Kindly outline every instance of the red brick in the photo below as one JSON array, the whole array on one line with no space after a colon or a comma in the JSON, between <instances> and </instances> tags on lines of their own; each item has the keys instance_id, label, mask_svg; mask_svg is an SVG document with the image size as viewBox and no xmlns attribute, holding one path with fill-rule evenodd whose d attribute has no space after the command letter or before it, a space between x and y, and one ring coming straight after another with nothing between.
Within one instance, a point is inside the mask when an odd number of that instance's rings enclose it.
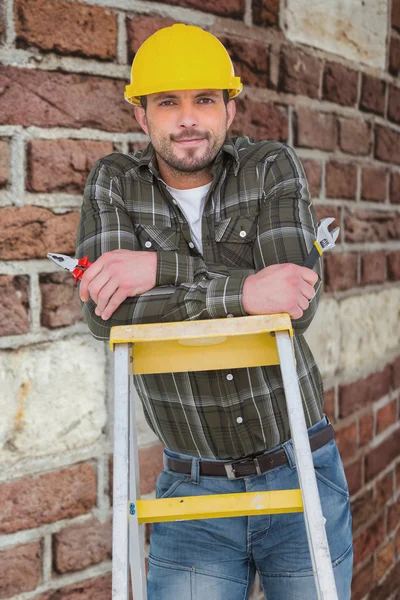
<instances>
[{"instance_id":1,"label":"red brick","mask_svg":"<svg viewBox=\"0 0 400 600\"><path fill-rule=\"evenodd\" d=\"M368 490L364 491L352 502L351 508L353 525L353 532L356 532L372 519L376 515L375 510L375 506L373 496L373 489Z\"/></svg>"},{"instance_id":2,"label":"red brick","mask_svg":"<svg viewBox=\"0 0 400 600\"><path fill-rule=\"evenodd\" d=\"M387 523L389 532L396 529L400 522L400 495L397 499L397 501L392 504L388 509L388 519Z\"/></svg>"},{"instance_id":3,"label":"red brick","mask_svg":"<svg viewBox=\"0 0 400 600\"><path fill-rule=\"evenodd\" d=\"M384 282L387 278L387 272L386 255L384 251L377 251L364 254L361 257L361 284L365 285Z\"/></svg>"},{"instance_id":4,"label":"red brick","mask_svg":"<svg viewBox=\"0 0 400 600\"><path fill-rule=\"evenodd\" d=\"M392 36L390 41L389 60L389 70L392 75L398 76L400 69L400 39Z\"/></svg>"},{"instance_id":5,"label":"red brick","mask_svg":"<svg viewBox=\"0 0 400 600\"><path fill-rule=\"evenodd\" d=\"M354 540L354 565L357 565L367 558L382 542L384 538L384 520L382 516L376 520Z\"/></svg>"},{"instance_id":6,"label":"red brick","mask_svg":"<svg viewBox=\"0 0 400 600\"><path fill-rule=\"evenodd\" d=\"M346 478L348 483L350 494L352 495L358 492L361 488L363 484L363 464L361 459L351 464L345 465L345 470Z\"/></svg>"},{"instance_id":7,"label":"red brick","mask_svg":"<svg viewBox=\"0 0 400 600\"><path fill-rule=\"evenodd\" d=\"M335 223L333 223L331 227L337 227L340 223L340 213L339 208L335 206L331 206L321 205L316 204L314 207L316 212L316 216L318 221L322 220L324 218L330 218L330 217L335 219ZM341 235L339 231L339 236L336 241L341 241Z\"/></svg>"},{"instance_id":8,"label":"red brick","mask_svg":"<svg viewBox=\"0 0 400 600\"><path fill-rule=\"evenodd\" d=\"M243 84L258 87L267 87L268 73L268 47L264 44L259 42L236 39L231 36L218 37L227 50L235 67L235 75L240 76Z\"/></svg>"},{"instance_id":9,"label":"red brick","mask_svg":"<svg viewBox=\"0 0 400 600\"><path fill-rule=\"evenodd\" d=\"M370 166L365 166L362 170L362 180L361 199L369 201L383 201L386 199L387 181L388 172L387 169Z\"/></svg>"},{"instance_id":10,"label":"red brick","mask_svg":"<svg viewBox=\"0 0 400 600\"><path fill-rule=\"evenodd\" d=\"M173 5L188 8L193 8L198 10L236 19L243 19L245 10L245 0L220 0L218 3L213 0L174 0ZM150 2L154 1L171 4L171 0L149 0Z\"/></svg>"},{"instance_id":11,"label":"red brick","mask_svg":"<svg viewBox=\"0 0 400 600\"><path fill-rule=\"evenodd\" d=\"M376 134L375 157L378 159L389 163L400 164L400 133L385 127L377 126L376 129Z\"/></svg>"},{"instance_id":12,"label":"red brick","mask_svg":"<svg viewBox=\"0 0 400 600\"><path fill-rule=\"evenodd\" d=\"M321 185L321 177L322 169L321 164L317 161L309 159L304 159L301 161L305 171L310 191L311 197L319 197L320 193Z\"/></svg>"},{"instance_id":13,"label":"red brick","mask_svg":"<svg viewBox=\"0 0 400 600\"><path fill-rule=\"evenodd\" d=\"M360 102L361 109L378 114L383 115L385 107L385 90L386 86L385 82L375 77L364 74L362 76L362 88Z\"/></svg>"},{"instance_id":14,"label":"red brick","mask_svg":"<svg viewBox=\"0 0 400 600\"><path fill-rule=\"evenodd\" d=\"M126 21L128 44L128 61L131 62L134 56L143 42L157 31L162 28L171 26L177 22L176 20L157 16L139 15L135 15L132 19L128 18Z\"/></svg>"},{"instance_id":15,"label":"red brick","mask_svg":"<svg viewBox=\"0 0 400 600\"><path fill-rule=\"evenodd\" d=\"M111 520L105 523L100 523L97 519L93 519L65 528L53 536L53 552L54 568L57 573L63 573L85 569L91 565L97 564L105 560L110 560L112 556L112 524Z\"/></svg>"},{"instance_id":16,"label":"red brick","mask_svg":"<svg viewBox=\"0 0 400 600\"><path fill-rule=\"evenodd\" d=\"M390 541L377 551L376 556L376 580L380 580L384 575L392 566L395 560L395 553L394 542Z\"/></svg>"},{"instance_id":17,"label":"red brick","mask_svg":"<svg viewBox=\"0 0 400 600\"><path fill-rule=\"evenodd\" d=\"M346 153L355 154L366 155L370 153L371 143L371 129L369 124L360 120L343 118L339 120L339 142L341 150Z\"/></svg>"},{"instance_id":18,"label":"red brick","mask_svg":"<svg viewBox=\"0 0 400 600\"><path fill-rule=\"evenodd\" d=\"M237 109L237 113L230 130L229 135L233 136L238 135L247 135L257 140L272 139L285 142L288 137L288 120L286 108L281 108L273 104L262 102L256 102L248 98L241 95L236 101Z\"/></svg>"},{"instance_id":19,"label":"red brick","mask_svg":"<svg viewBox=\"0 0 400 600\"><path fill-rule=\"evenodd\" d=\"M14 4L14 18L17 40L17 47L24 48L31 46L35 46L45 51L50 51L62 54L70 54L107 60L115 59L117 52L117 22L116 15L110 11L97 6L90 6L77 2L72 3L65 0L17 0Z\"/></svg>"},{"instance_id":20,"label":"red brick","mask_svg":"<svg viewBox=\"0 0 400 600\"><path fill-rule=\"evenodd\" d=\"M157 477L163 468L163 446L161 443L157 443L147 448L139 448L139 461L140 483L140 488L141 494L147 494L155 490ZM111 503L112 501L113 489L113 457L110 455L109 464L110 498Z\"/></svg>"},{"instance_id":21,"label":"red brick","mask_svg":"<svg viewBox=\"0 0 400 600\"><path fill-rule=\"evenodd\" d=\"M317 59L300 51L298 48L291 47L287 47L282 50L280 61L280 72L279 91L299 95L305 95L314 98L318 98L319 92L319 84L322 67L321 62Z\"/></svg>"},{"instance_id":22,"label":"red brick","mask_svg":"<svg viewBox=\"0 0 400 600\"><path fill-rule=\"evenodd\" d=\"M39 596L35 596L32 600L111 600L112 588L111 573L110 573L96 579L91 579L71 584L67 586L53 590Z\"/></svg>"},{"instance_id":23,"label":"red brick","mask_svg":"<svg viewBox=\"0 0 400 600\"><path fill-rule=\"evenodd\" d=\"M325 256L324 283L324 290L328 292L337 291L352 288L357 286L357 254L347 254L333 253Z\"/></svg>"},{"instance_id":24,"label":"red brick","mask_svg":"<svg viewBox=\"0 0 400 600\"><path fill-rule=\"evenodd\" d=\"M371 590L371 594L370 596L371 600L387 600L392 598L392 593L398 589L400 585L400 568L398 568L399 563L397 562L394 566L391 571L388 572L386 577L383 582L378 585L378 586ZM398 594L395 600L398 600Z\"/></svg>"},{"instance_id":25,"label":"red brick","mask_svg":"<svg viewBox=\"0 0 400 600\"><path fill-rule=\"evenodd\" d=\"M9 179L9 146L8 142L4 140L0 140L0 187L4 187L8 183Z\"/></svg>"},{"instance_id":26,"label":"red brick","mask_svg":"<svg viewBox=\"0 0 400 600\"><path fill-rule=\"evenodd\" d=\"M324 412L332 423L335 423L336 420L335 416L336 412L335 407L335 389L331 389L324 392Z\"/></svg>"},{"instance_id":27,"label":"red brick","mask_svg":"<svg viewBox=\"0 0 400 600\"><path fill-rule=\"evenodd\" d=\"M363 416L359 418L359 444L361 447L366 445L370 443L373 437L374 419L372 412L370 412Z\"/></svg>"},{"instance_id":28,"label":"red brick","mask_svg":"<svg viewBox=\"0 0 400 600\"><path fill-rule=\"evenodd\" d=\"M253 24L265 27L275 26L279 25L279 16L280 0L252 0L252 10Z\"/></svg>"},{"instance_id":29,"label":"red brick","mask_svg":"<svg viewBox=\"0 0 400 600\"><path fill-rule=\"evenodd\" d=\"M400 239L400 214L384 212L361 211L357 210L350 212L348 209L345 213L345 238L346 242L351 242L355 243L364 242L379 242Z\"/></svg>"},{"instance_id":30,"label":"red brick","mask_svg":"<svg viewBox=\"0 0 400 600\"><path fill-rule=\"evenodd\" d=\"M393 471L391 471L376 481L375 486L375 498L374 505L376 513L380 511L393 496Z\"/></svg>"},{"instance_id":31,"label":"red brick","mask_svg":"<svg viewBox=\"0 0 400 600\"><path fill-rule=\"evenodd\" d=\"M30 206L19 208L13 207L0 209L0 229L4 232L0 242L0 260L21 260L35 258L44 258L48 252L55 251L66 254L73 254L75 250L75 243L79 217L79 213L69 213L57 215L46 209Z\"/></svg>"},{"instance_id":32,"label":"red brick","mask_svg":"<svg viewBox=\"0 0 400 600\"><path fill-rule=\"evenodd\" d=\"M358 73L343 66L337 63L327 62L325 68L323 83L323 99L343 105L354 106L357 99L357 91Z\"/></svg>"},{"instance_id":33,"label":"red brick","mask_svg":"<svg viewBox=\"0 0 400 600\"><path fill-rule=\"evenodd\" d=\"M391 382L392 384L392 388L395 389L400 388L400 356L395 359L391 366L392 374L392 378Z\"/></svg>"},{"instance_id":34,"label":"red brick","mask_svg":"<svg viewBox=\"0 0 400 600\"><path fill-rule=\"evenodd\" d=\"M1 566L0 573L0 598L7 598L19 594L33 590L37 587L40 581L41 573L41 550L39 541L5 549L0 551L0 562Z\"/></svg>"},{"instance_id":35,"label":"red brick","mask_svg":"<svg viewBox=\"0 0 400 600\"><path fill-rule=\"evenodd\" d=\"M394 204L400 204L400 173L392 172L391 176L390 185L390 202Z\"/></svg>"},{"instance_id":36,"label":"red brick","mask_svg":"<svg viewBox=\"0 0 400 600\"><path fill-rule=\"evenodd\" d=\"M357 425L355 421L352 424L344 428L338 429L336 431L336 440L340 453L342 460L345 461L355 455L357 448Z\"/></svg>"},{"instance_id":37,"label":"red brick","mask_svg":"<svg viewBox=\"0 0 400 600\"><path fill-rule=\"evenodd\" d=\"M328 198L348 199L355 200L357 181L357 170L355 165L347 163L331 161L327 163L326 172L326 194Z\"/></svg>"},{"instance_id":38,"label":"red brick","mask_svg":"<svg viewBox=\"0 0 400 600\"><path fill-rule=\"evenodd\" d=\"M388 366L382 371L372 374L366 378L360 379L348 384L339 385L339 417L344 418L355 412L361 408L365 408L370 404L388 394L390 390L391 378L391 368Z\"/></svg>"},{"instance_id":39,"label":"red brick","mask_svg":"<svg viewBox=\"0 0 400 600\"><path fill-rule=\"evenodd\" d=\"M0 69L0 86L3 92L0 96L0 106L1 124L29 126L81 128L83 127L96 128L108 131L127 132L140 131L140 127L134 117L133 108L123 98L125 81L88 75L66 74L59 72L47 72L43 70L17 68L3 65Z\"/></svg>"},{"instance_id":40,"label":"red brick","mask_svg":"<svg viewBox=\"0 0 400 600\"><path fill-rule=\"evenodd\" d=\"M361 600L367 595L374 583L374 572L373 557L363 566L363 568L354 575L352 580L351 595L351 600Z\"/></svg>"},{"instance_id":41,"label":"red brick","mask_svg":"<svg viewBox=\"0 0 400 600\"><path fill-rule=\"evenodd\" d=\"M71 325L83 319L81 305L79 300L78 291L73 278L69 273L58 272L60 273L44 274L40 274L41 308L41 323L43 326L51 329Z\"/></svg>"},{"instance_id":42,"label":"red brick","mask_svg":"<svg viewBox=\"0 0 400 600\"><path fill-rule=\"evenodd\" d=\"M52 192L83 193L87 177L96 160L113 152L113 144L109 142L102 142L87 140L81 140L77 141L64 139L65 140L35 140L28 143L27 163L28 170L27 189L34 192Z\"/></svg>"},{"instance_id":43,"label":"red brick","mask_svg":"<svg viewBox=\"0 0 400 600\"><path fill-rule=\"evenodd\" d=\"M324 113L320 113L304 108L300 108L296 110L295 129L295 143L297 146L323 150L327 151L331 151L336 148L337 138L337 127L336 120L332 115Z\"/></svg>"},{"instance_id":44,"label":"red brick","mask_svg":"<svg viewBox=\"0 0 400 600\"><path fill-rule=\"evenodd\" d=\"M371 450L366 457L366 469L365 474L367 482L372 479L395 459L400 455L400 429L399 428L378 446Z\"/></svg>"},{"instance_id":45,"label":"red brick","mask_svg":"<svg viewBox=\"0 0 400 600\"><path fill-rule=\"evenodd\" d=\"M0 324L0 336L17 335L29 332L29 300L28 296L29 286L29 276L24 276L0 275L0 295L1 299Z\"/></svg>"},{"instance_id":46,"label":"red brick","mask_svg":"<svg viewBox=\"0 0 400 600\"><path fill-rule=\"evenodd\" d=\"M388 279L391 281L395 281L400 280L400 251L394 251L389 253L387 257L388 275Z\"/></svg>"},{"instance_id":47,"label":"red brick","mask_svg":"<svg viewBox=\"0 0 400 600\"><path fill-rule=\"evenodd\" d=\"M397 404L395 399L388 404L378 410L377 414L376 423L376 433L377 435L392 425L396 422L397 412Z\"/></svg>"},{"instance_id":48,"label":"red brick","mask_svg":"<svg viewBox=\"0 0 400 600\"><path fill-rule=\"evenodd\" d=\"M94 467L87 462L57 471L37 476L28 477L0 484L0 501L2 508L0 515L0 533L6 534L35 527L63 519L69 519L88 512L95 507L96 499L96 475Z\"/></svg>"},{"instance_id":49,"label":"red brick","mask_svg":"<svg viewBox=\"0 0 400 600\"><path fill-rule=\"evenodd\" d=\"M392 5L391 22L391 26L399 31L400 31L400 0L392 0Z\"/></svg>"},{"instance_id":50,"label":"red brick","mask_svg":"<svg viewBox=\"0 0 400 600\"><path fill-rule=\"evenodd\" d=\"M388 112L388 119L400 124L400 88L395 86L389 85L389 89Z\"/></svg>"}]
</instances>

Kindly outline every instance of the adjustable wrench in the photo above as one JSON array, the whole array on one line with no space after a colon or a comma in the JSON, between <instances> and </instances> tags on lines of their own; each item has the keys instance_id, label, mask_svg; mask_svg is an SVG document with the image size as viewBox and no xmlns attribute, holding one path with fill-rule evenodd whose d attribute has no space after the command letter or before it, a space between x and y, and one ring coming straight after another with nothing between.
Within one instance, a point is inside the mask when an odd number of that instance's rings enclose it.
<instances>
[{"instance_id":1,"label":"adjustable wrench","mask_svg":"<svg viewBox=\"0 0 400 600\"><path fill-rule=\"evenodd\" d=\"M304 261L303 266L312 269L315 265L320 255L327 250L333 248L340 231L340 228L336 228L330 232L327 227L334 222L335 218L324 218L318 223L317 238L312 249Z\"/></svg>"}]
</instances>

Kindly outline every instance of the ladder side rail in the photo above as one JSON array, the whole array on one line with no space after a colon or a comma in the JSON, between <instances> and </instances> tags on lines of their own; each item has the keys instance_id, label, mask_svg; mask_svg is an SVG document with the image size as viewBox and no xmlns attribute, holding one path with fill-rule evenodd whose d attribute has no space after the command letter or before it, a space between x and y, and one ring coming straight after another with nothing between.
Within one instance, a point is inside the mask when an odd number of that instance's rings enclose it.
<instances>
[{"instance_id":1,"label":"ladder side rail","mask_svg":"<svg viewBox=\"0 0 400 600\"><path fill-rule=\"evenodd\" d=\"M131 581L133 596L135 600L147 600L147 585L145 563L144 540L145 536L144 534L145 524L139 524L138 517L138 506L137 501L141 499L140 486L139 459L136 420L136 397L133 381L133 373L130 378L129 426L129 506L129 557L131 576ZM129 373L133 372L133 362ZM133 361L132 353L131 360Z\"/></svg>"},{"instance_id":2,"label":"ladder side rail","mask_svg":"<svg viewBox=\"0 0 400 600\"><path fill-rule=\"evenodd\" d=\"M276 336L289 419L290 428L292 437L297 470L303 500L305 521L317 592L319 600L338 600L336 587L325 526L315 473L309 440L302 403L291 338L287 331L276 331Z\"/></svg>"},{"instance_id":3,"label":"ladder side rail","mask_svg":"<svg viewBox=\"0 0 400 600\"><path fill-rule=\"evenodd\" d=\"M128 466L129 460L128 451L129 391L128 344L119 344L115 346L114 359L114 438L113 461L113 520L112 543L112 600L129 600L128 540L128 523L127 519L128 509L128 481L129 473Z\"/></svg>"}]
</instances>

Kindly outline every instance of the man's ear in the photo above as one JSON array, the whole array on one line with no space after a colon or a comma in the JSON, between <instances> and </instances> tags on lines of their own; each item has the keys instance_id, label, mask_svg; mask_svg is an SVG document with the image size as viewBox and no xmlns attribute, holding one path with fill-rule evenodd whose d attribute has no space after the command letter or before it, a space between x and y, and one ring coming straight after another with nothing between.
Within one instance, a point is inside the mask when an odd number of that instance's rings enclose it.
<instances>
[{"instance_id":1,"label":"man's ear","mask_svg":"<svg viewBox=\"0 0 400 600\"><path fill-rule=\"evenodd\" d=\"M147 120L145 110L143 107L135 106L134 109L135 113L135 117L141 127L146 134L149 135L149 132L147 124Z\"/></svg>"},{"instance_id":2,"label":"man's ear","mask_svg":"<svg viewBox=\"0 0 400 600\"><path fill-rule=\"evenodd\" d=\"M227 113L227 131L232 123L236 113L236 104L234 100L233 99L228 102L226 107Z\"/></svg>"}]
</instances>

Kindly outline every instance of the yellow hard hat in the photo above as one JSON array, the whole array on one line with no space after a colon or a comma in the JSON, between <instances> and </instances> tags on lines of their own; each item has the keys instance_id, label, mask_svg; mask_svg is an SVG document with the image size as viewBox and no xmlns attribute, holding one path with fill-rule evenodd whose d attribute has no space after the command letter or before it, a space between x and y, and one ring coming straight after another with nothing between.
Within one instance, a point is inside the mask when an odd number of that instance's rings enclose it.
<instances>
[{"instance_id":1,"label":"yellow hard hat","mask_svg":"<svg viewBox=\"0 0 400 600\"><path fill-rule=\"evenodd\" d=\"M136 54L132 64L131 77L131 83L125 87L124 98L133 105L140 105L140 96L162 92L178 90L225 89L229 91L229 98L234 98L242 91L243 87L240 78L235 76L233 67L229 54L221 42L213 35L196 26L189 26L182 24L175 24L169 27L162 28L145 40Z\"/></svg>"}]
</instances>

